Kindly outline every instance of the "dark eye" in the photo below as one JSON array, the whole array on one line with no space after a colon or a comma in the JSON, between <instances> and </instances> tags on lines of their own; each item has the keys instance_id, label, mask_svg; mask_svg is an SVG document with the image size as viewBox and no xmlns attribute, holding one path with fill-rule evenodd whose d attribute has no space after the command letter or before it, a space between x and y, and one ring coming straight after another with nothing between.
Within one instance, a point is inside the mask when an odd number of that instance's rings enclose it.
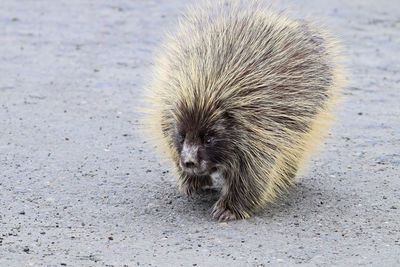
<instances>
[{"instance_id":1,"label":"dark eye","mask_svg":"<svg viewBox=\"0 0 400 267\"><path fill-rule=\"evenodd\" d=\"M207 137L206 136L205 142L206 144L210 144L213 143L213 142L215 138L213 137L209 137L211 136Z\"/></svg>"},{"instance_id":2,"label":"dark eye","mask_svg":"<svg viewBox=\"0 0 400 267\"><path fill-rule=\"evenodd\" d=\"M183 144L182 143L184 142L186 135L185 133L179 133L178 135L178 139L179 143Z\"/></svg>"}]
</instances>

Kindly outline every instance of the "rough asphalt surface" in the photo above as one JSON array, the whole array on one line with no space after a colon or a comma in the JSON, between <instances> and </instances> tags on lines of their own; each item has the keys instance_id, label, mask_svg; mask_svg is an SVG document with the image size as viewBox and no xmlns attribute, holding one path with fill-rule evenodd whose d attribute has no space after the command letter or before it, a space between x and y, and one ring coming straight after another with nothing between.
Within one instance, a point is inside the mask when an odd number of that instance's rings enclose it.
<instances>
[{"instance_id":1,"label":"rough asphalt surface","mask_svg":"<svg viewBox=\"0 0 400 267\"><path fill-rule=\"evenodd\" d=\"M220 224L211 218L210 210L218 195L218 191L210 191L193 198L184 197L178 190L169 166L155 150L145 144L140 132L139 114L134 111L151 68L153 52L157 47L165 30L172 30L176 19L188 1L169 0L101 1L64 0L10 1L1 2L0 16L0 266L134 266L209 266L332 265L351 266L355 265L400 266L400 1L327 1L308 0L300 2L285 0L278 5L285 7L290 5L295 14L315 16L342 39L348 59L348 83L338 120L321 152L310 162L308 171L297 178L297 186L273 205L248 220Z\"/></svg>"}]
</instances>

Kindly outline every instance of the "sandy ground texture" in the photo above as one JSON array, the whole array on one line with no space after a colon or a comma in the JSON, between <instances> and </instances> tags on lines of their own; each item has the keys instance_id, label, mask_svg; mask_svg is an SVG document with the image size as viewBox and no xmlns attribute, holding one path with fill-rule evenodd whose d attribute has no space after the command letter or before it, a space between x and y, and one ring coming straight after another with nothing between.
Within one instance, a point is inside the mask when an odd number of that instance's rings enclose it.
<instances>
[{"instance_id":1,"label":"sandy ground texture","mask_svg":"<svg viewBox=\"0 0 400 267\"><path fill-rule=\"evenodd\" d=\"M211 218L210 210L219 193L210 191L193 198L184 197L178 190L169 166L151 147L146 146L140 134L139 114L134 112L153 61L152 57L164 31L173 28L176 19L188 1L167 0L97 1L65 0L1 1L0 19L0 266L235 266L344 265L400 266L400 1L330 1L326 0L282 1L281 6L291 5L296 14L316 16L343 40L348 55L349 81L337 122L321 153L311 160L308 172L297 178L297 186L273 205L248 220L220 224Z\"/></svg>"}]
</instances>

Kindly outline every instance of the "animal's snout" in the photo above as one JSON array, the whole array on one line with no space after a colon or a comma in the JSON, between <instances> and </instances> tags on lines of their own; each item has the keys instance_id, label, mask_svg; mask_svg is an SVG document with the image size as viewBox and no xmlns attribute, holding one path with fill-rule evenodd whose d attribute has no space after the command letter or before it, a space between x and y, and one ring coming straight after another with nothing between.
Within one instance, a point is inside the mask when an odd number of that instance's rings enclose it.
<instances>
[{"instance_id":1,"label":"animal's snout","mask_svg":"<svg viewBox=\"0 0 400 267\"><path fill-rule=\"evenodd\" d=\"M198 166L196 166L197 164L192 161L185 161L184 163L184 167L190 169L196 168Z\"/></svg>"},{"instance_id":2,"label":"animal's snout","mask_svg":"<svg viewBox=\"0 0 400 267\"><path fill-rule=\"evenodd\" d=\"M193 170L199 167L198 148L198 147L199 146L187 144L185 141L181 154L181 165L184 169Z\"/></svg>"},{"instance_id":3,"label":"animal's snout","mask_svg":"<svg viewBox=\"0 0 400 267\"><path fill-rule=\"evenodd\" d=\"M181 155L181 163L184 168L191 169L197 168L199 164L198 158L197 151L196 151L192 149L192 151L188 150L184 151L183 152Z\"/></svg>"}]
</instances>

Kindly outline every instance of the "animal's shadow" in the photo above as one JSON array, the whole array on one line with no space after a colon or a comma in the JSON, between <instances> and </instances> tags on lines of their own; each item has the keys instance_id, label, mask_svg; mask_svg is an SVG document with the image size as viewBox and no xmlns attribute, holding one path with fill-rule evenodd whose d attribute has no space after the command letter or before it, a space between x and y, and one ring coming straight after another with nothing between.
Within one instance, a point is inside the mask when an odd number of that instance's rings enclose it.
<instances>
[{"instance_id":1,"label":"animal's shadow","mask_svg":"<svg viewBox=\"0 0 400 267\"><path fill-rule=\"evenodd\" d=\"M276 199L275 203L268 203L254 214L253 218L260 219L271 219L275 216L284 216L299 215L302 211L315 210L320 208L322 203L327 202L336 197L336 192L329 192L312 184L310 180L303 182L299 182L285 193ZM176 192L175 196L179 195L174 201L174 210L177 216L185 216L206 218L206 220L212 220L211 216L211 212L215 202L219 199L221 192L221 188L216 186L204 189L199 194L192 196L186 196L182 193Z\"/></svg>"}]
</instances>

